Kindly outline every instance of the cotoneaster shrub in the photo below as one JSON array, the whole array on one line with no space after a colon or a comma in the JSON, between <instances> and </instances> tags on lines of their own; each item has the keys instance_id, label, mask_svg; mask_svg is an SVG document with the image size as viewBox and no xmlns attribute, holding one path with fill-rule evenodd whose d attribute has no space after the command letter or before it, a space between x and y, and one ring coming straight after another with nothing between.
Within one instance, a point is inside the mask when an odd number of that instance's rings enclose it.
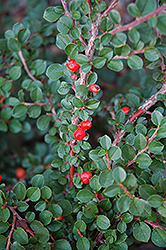
<instances>
[{"instance_id":1,"label":"cotoneaster shrub","mask_svg":"<svg viewBox=\"0 0 166 250\"><path fill-rule=\"evenodd\" d=\"M165 44L166 26L165 1L149 0L136 0L129 4L126 9L131 17L131 22L124 24L124 12L118 12L121 1L115 0L109 1L79 0L61 1L60 5L45 7L45 1L28 1L30 6L22 23L15 23L12 28L5 31L4 36L0 41L1 56L0 101L1 160L0 165L2 179L0 187L0 249L23 250L57 249L64 250L76 249L81 250L97 249L102 250L126 250L137 241L145 243L151 241L155 246L166 247L166 180L164 174L165 167L166 123L166 79L165 72L166 42ZM56 47L62 51L64 55L54 58L51 51ZM41 5L45 8L43 18L40 17ZM24 174L18 176L18 170L22 169Z\"/></svg>"}]
</instances>

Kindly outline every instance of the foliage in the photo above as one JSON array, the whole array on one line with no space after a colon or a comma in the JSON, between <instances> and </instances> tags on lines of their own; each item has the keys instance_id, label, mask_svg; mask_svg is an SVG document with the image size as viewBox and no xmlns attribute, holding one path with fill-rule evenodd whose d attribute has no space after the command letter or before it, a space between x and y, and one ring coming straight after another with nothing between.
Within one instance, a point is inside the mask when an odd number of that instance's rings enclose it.
<instances>
[{"instance_id":1,"label":"foliage","mask_svg":"<svg viewBox=\"0 0 166 250\"><path fill-rule=\"evenodd\" d=\"M118 8L120 1L112 0L107 7L106 1L75 0L67 1L62 0L60 5L46 7L42 19L36 14L40 5L35 0L22 23L15 23L11 29L6 30L4 36L0 41L0 60L2 76L0 78L0 128L2 141L1 146L1 173L3 182L0 186L0 249L48 249L83 250L94 249L105 250L109 249L126 250L137 240L143 242L150 242L159 247L166 247L166 180L163 173L165 169L166 121L166 94L165 59L166 55L165 30L166 15L161 12L166 8L165 1L148 0L150 1L138 0L128 5L127 11L134 20L125 25ZM58 58L53 58L50 51L53 45L65 52L62 63ZM120 93L109 95L112 79L117 79ZM14 171L19 167L26 169L26 176L17 181ZM67 66L70 59L78 64L72 72ZM74 132L82 130L83 136L77 140ZM128 86L126 95L121 90L127 81ZM26 146L15 147L20 138ZM103 132L98 131L100 122L102 124ZM15 144L9 145L12 136ZM6 173L7 164L12 170ZM102 71L105 76L105 83L101 76Z\"/></svg>"}]
</instances>

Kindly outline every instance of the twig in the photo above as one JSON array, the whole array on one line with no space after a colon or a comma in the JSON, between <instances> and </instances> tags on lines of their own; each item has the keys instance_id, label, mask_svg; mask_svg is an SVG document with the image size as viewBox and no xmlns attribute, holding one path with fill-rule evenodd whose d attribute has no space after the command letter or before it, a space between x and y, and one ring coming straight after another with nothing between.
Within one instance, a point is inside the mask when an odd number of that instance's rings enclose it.
<instances>
[{"instance_id":1,"label":"twig","mask_svg":"<svg viewBox=\"0 0 166 250\"><path fill-rule=\"evenodd\" d=\"M89 0L87 0L88 6L89 4L90 12L92 12L92 10L91 1Z\"/></svg>"},{"instance_id":2,"label":"twig","mask_svg":"<svg viewBox=\"0 0 166 250\"><path fill-rule=\"evenodd\" d=\"M138 155L142 154L144 151L148 149L148 146L153 139L157 136L157 131L158 131L160 127L158 126L156 130L153 134L151 138L150 137L145 148L138 152L138 154L136 155L132 161L128 162L128 163L125 168L126 168L131 165L136 161Z\"/></svg>"},{"instance_id":3,"label":"twig","mask_svg":"<svg viewBox=\"0 0 166 250\"><path fill-rule=\"evenodd\" d=\"M139 107L137 111L136 111L132 114L131 115L127 121L125 125L129 123L133 123L143 114L152 106L158 101L157 96L159 94L166 94L166 83L163 83L163 85L161 89L155 94L148 99L147 99L143 105ZM117 136L112 144L112 146L118 146L119 142L123 139L125 132L125 130L121 130L117 135Z\"/></svg>"},{"instance_id":4,"label":"twig","mask_svg":"<svg viewBox=\"0 0 166 250\"><path fill-rule=\"evenodd\" d=\"M70 163L69 176L69 184L70 188L74 187L73 181L75 170L75 166L71 164ZM70 142L70 149L71 147L70 153L70 157L76 156L75 155L75 154L73 150L73 146L75 145L75 141L71 139Z\"/></svg>"},{"instance_id":5,"label":"twig","mask_svg":"<svg viewBox=\"0 0 166 250\"><path fill-rule=\"evenodd\" d=\"M126 195L133 199L135 197L131 194L130 193L125 186L121 183L119 184L120 188L122 188L123 189Z\"/></svg>"},{"instance_id":6,"label":"twig","mask_svg":"<svg viewBox=\"0 0 166 250\"><path fill-rule=\"evenodd\" d=\"M107 160L108 165L108 169L111 170L110 160L109 159L107 151L105 156Z\"/></svg>"},{"instance_id":7,"label":"twig","mask_svg":"<svg viewBox=\"0 0 166 250\"><path fill-rule=\"evenodd\" d=\"M123 26L119 26L112 30L113 31L108 32L112 35L116 34L117 32L121 32L132 29L132 28L141 23L146 21L147 20L151 17L158 14L163 10L166 8L166 3L164 3L161 7L156 9L156 10L145 16L144 17L136 18L136 20L128 24ZM101 36L98 36L99 39L102 35L99 35Z\"/></svg>"},{"instance_id":8,"label":"twig","mask_svg":"<svg viewBox=\"0 0 166 250\"><path fill-rule=\"evenodd\" d=\"M107 16L107 15L110 11L112 9L116 7L118 0L113 0L105 11L103 12L102 17L102 18L106 16Z\"/></svg>"},{"instance_id":9,"label":"twig","mask_svg":"<svg viewBox=\"0 0 166 250\"><path fill-rule=\"evenodd\" d=\"M30 72L27 66L26 62L24 58L21 50L19 50L18 54L23 64L25 70L30 78L34 81L38 80L30 73Z\"/></svg>"},{"instance_id":10,"label":"twig","mask_svg":"<svg viewBox=\"0 0 166 250\"><path fill-rule=\"evenodd\" d=\"M69 17L71 17L71 16L67 8L67 1L61 0L61 2L65 11L65 15Z\"/></svg>"},{"instance_id":11,"label":"twig","mask_svg":"<svg viewBox=\"0 0 166 250\"><path fill-rule=\"evenodd\" d=\"M48 103L35 103L37 102L33 103L29 103L25 102L23 104L27 106L31 106L35 105L42 106L48 105Z\"/></svg>"},{"instance_id":12,"label":"twig","mask_svg":"<svg viewBox=\"0 0 166 250\"><path fill-rule=\"evenodd\" d=\"M16 220L16 216L17 217L15 213L13 215L13 219L12 226L11 230L8 236L8 240L6 250L9 250L10 245L11 241L11 237L14 230Z\"/></svg>"},{"instance_id":13,"label":"twig","mask_svg":"<svg viewBox=\"0 0 166 250\"><path fill-rule=\"evenodd\" d=\"M51 99L50 101L50 97L47 96L48 102L51 108L51 110L55 120L60 120L57 115L55 109L52 104Z\"/></svg>"},{"instance_id":14,"label":"twig","mask_svg":"<svg viewBox=\"0 0 166 250\"><path fill-rule=\"evenodd\" d=\"M146 220L143 221L147 224L148 224L154 228L162 228L165 232L166 230L166 228L165 228L158 224L158 222L154 223L155 222L150 222ZM134 220L139 221L141 221L139 217L134 217Z\"/></svg>"}]
</instances>

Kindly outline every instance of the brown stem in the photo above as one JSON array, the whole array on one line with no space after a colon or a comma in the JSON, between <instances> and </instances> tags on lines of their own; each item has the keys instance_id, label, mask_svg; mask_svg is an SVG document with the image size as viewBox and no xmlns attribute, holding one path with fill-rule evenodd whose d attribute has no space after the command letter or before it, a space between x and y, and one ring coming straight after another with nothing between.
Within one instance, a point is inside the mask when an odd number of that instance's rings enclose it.
<instances>
[{"instance_id":1,"label":"brown stem","mask_svg":"<svg viewBox=\"0 0 166 250\"><path fill-rule=\"evenodd\" d=\"M75 170L75 166L71 164L70 163L69 176L69 184L70 188L74 187L73 181ZM70 148L71 148L70 152L70 156L72 157L76 155L75 154L73 151L73 147L75 143L75 141L71 139L70 144Z\"/></svg>"},{"instance_id":2,"label":"brown stem","mask_svg":"<svg viewBox=\"0 0 166 250\"><path fill-rule=\"evenodd\" d=\"M105 156L107 160L108 165L108 169L111 170L110 160L109 159L107 151Z\"/></svg>"},{"instance_id":3,"label":"brown stem","mask_svg":"<svg viewBox=\"0 0 166 250\"><path fill-rule=\"evenodd\" d=\"M10 232L8 236L8 240L6 250L10 250L9 249L11 242L11 237L14 230L16 219L16 214L13 214L13 218L12 227Z\"/></svg>"},{"instance_id":4,"label":"brown stem","mask_svg":"<svg viewBox=\"0 0 166 250\"><path fill-rule=\"evenodd\" d=\"M106 10L104 12L103 11L102 18L106 16L107 16L111 9L115 8L117 4L118 0L112 0L112 1Z\"/></svg>"},{"instance_id":5,"label":"brown stem","mask_svg":"<svg viewBox=\"0 0 166 250\"><path fill-rule=\"evenodd\" d=\"M135 197L131 194L130 193L125 186L121 183L118 185L124 190L125 194L129 196L129 197L133 199Z\"/></svg>"},{"instance_id":6,"label":"brown stem","mask_svg":"<svg viewBox=\"0 0 166 250\"><path fill-rule=\"evenodd\" d=\"M37 102L33 103L29 103L25 102L23 104L27 106L31 106L35 105L42 106L48 105L48 103L35 103Z\"/></svg>"},{"instance_id":7,"label":"brown stem","mask_svg":"<svg viewBox=\"0 0 166 250\"><path fill-rule=\"evenodd\" d=\"M125 125L129 123L133 123L143 114L152 106L158 101L157 96L159 94L166 94L166 83L163 83L163 85L161 89L155 94L148 99L147 99L143 105L139 107L137 111L136 111L132 114L131 115L127 121ZM112 146L118 146L119 142L122 141L123 138L125 134L125 130L121 130L117 135L117 136L112 144Z\"/></svg>"},{"instance_id":8,"label":"brown stem","mask_svg":"<svg viewBox=\"0 0 166 250\"><path fill-rule=\"evenodd\" d=\"M30 78L34 81L38 80L30 73L30 72L27 66L26 62L24 58L21 50L19 50L18 54L21 60L25 70Z\"/></svg>"},{"instance_id":9,"label":"brown stem","mask_svg":"<svg viewBox=\"0 0 166 250\"><path fill-rule=\"evenodd\" d=\"M61 0L61 2L65 11L65 15L69 17L71 17L71 16L67 8L67 1Z\"/></svg>"},{"instance_id":10,"label":"brown stem","mask_svg":"<svg viewBox=\"0 0 166 250\"><path fill-rule=\"evenodd\" d=\"M156 9L156 10L145 16L144 17L136 18L136 20L128 24L123 26L119 26L112 30L113 31L108 32L113 35L117 33L117 32L121 32L132 29L132 28L141 23L146 21L147 20L151 17L158 14L163 10L166 8L166 3L164 3L161 7ZM102 35L99 35L101 36L98 36L99 39Z\"/></svg>"},{"instance_id":11,"label":"brown stem","mask_svg":"<svg viewBox=\"0 0 166 250\"><path fill-rule=\"evenodd\" d=\"M92 12L92 10L91 1L89 0L87 0L88 6L89 4L90 12Z\"/></svg>"},{"instance_id":12,"label":"brown stem","mask_svg":"<svg viewBox=\"0 0 166 250\"><path fill-rule=\"evenodd\" d=\"M165 228L158 224L157 220L156 223L147 221L148 220L144 220L145 223L148 224L154 228L162 228L165 232L166 230L166 228ZM139 217L134 217L134 220L141 221Z\"/></svg>"},{"instance_id":13,"label":"brown stem","mask_svg":"<svg viewBox=\"0 0 166 250\"><path fill-rule=\"evenodd\" d=\"M145 148L138 152L138 154L136 155L132 161L128 162L128 163L125 168L126 168L131 165L136 161L138 155L142 154L144 151L148 149L148 146L153 139L157 136L157 131L158 131L160 127L158 126L156 130L153 134L151 138L150 137Z\"/></svg>"}]
</instances>

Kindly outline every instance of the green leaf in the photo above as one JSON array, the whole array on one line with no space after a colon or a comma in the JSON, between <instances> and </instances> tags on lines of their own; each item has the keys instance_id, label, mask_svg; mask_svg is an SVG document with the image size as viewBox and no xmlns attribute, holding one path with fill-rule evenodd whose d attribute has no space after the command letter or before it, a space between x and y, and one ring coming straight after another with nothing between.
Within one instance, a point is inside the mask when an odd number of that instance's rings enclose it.
<instances>
[{"instance_id":1,"label":"green leaf","mask_svg":"<svg viewBox=\"0 0 166 250\"><path fill-rule=\"evenodd\" d=\"M71 58L75 58L76 57L78 53L77 46L76 44L71 43L69 44L65 47L65 53Z\"/></svg>"},{"instance_id":2,"label":"green leaf","mask_svg":"<svg viewBox=\"0 0 166 250\"><path fill-rule=\"evenodd\" d=\"M150 156L146 153L141 153L143 154L139 154L136 159L136 161L141 169L145 169L149 167L151 165L152 161Z\"/></svg>"},{"instance_id":3,"label":"green leaf","mask_svg":"<svg viewBox=\"0 0 166 250\"><path fill-rule=\"evenodd\" d=\"M122 149L122 153L124 158L131 161L132 160L133 160L136 155L136 151L134 147L126 143L123 147Z\"/></svg>"},{"instance_id":4,"label":"green leaf","mask_svg":"<svg viewBox=\"0 0 166 250\"><path fill-rule=\"evenodd\" d=\"M31 180L31 182L32 186L37 187L42 187L44 185L45 179L44 181L44 176L42 174L38 174L34 176L33 177Z\"/></svg>"},{"instance_id":5,"label":"green leaf","mask_svg":"<svg viewBox=\"0 0 166 250\"><path fill-rule=\"evenodd\" d=\"M136 216L140 216L143 211L145 207L145 203L144 200L136 198L132 199L129 205L129 210L132 215Z\"/></svg>"},{"instance_id":6,"label":"green leaf","mask_svg":"<svg viewBox=\"0 0 166 250\"><path fill-rule=\"evenodd\" d=\"M23 104L20 104L16 105L13 109L13 117L18 118L19 118L25 114L26 114L28 108Z\"/></svg>"},{"instance_id":7,"label":"green leaf","mask_svg":"<svg viewBox=\"0 0 166 250\"><path fill-rule=\"evenodd\" d=\"M89 180L89 184L92 189L97 192L101 189L101 186L99 181L99 177L97 175L93 175L93 177Z\"/></svg>"},{"instance_id":8,"label":"green leaf","mask_svg":"<svg viewBox=\"0 0 166 250\"><path fill-rule=\"evenodd\" d=\"M46 61L44 60L38 59L34 61L33 62L31 67L34 71L35 69L35 74L38 75L40 75L44 73L46 68Z\"/></svg>"},{"instance_id":9,"label":"green leaf","mask_svg":"<svg viewBox=\"0 0 166 250\"><path fill-rule=\"evenodd\" d=\"M63 239L59 239L61 240L56 240L54 244L53 250L72 250L72 249L68 241Z\"/></svg>"},{"instance_id":10,"label":"green leaf","mask_svg":"<svg viewBox=\"0 0 166 250\"><path fill-rule=\"evenodd\" d=\"M163 198L159 195L152 195L147 199L149 200L147 200L151 207L157 208L158 207L162 204L163 200Z\"/></svg>"},{"instance_id":11,"label":"green leaf","mask_svg":"<svg viewBox=\"0 0 166 250\"><path fill-rule=\"evenodd\" d=\"M120 13L116 10L113 9L109 12L108 17L112 19L112 20L115 24L119 24L121 22L121 18Z\"/></svg>"},{"instance_id":12,"label":"green leaf","mask_svg":"<svg viewBox=\"0 0 166 250\"><path fill-rule=\"evenodd\" d=\"M114 181L112 174L112 171L107 169L105 170L104 170L100 173L99 178L99 183L100 183L102 187L107 187L112 185Z\"/></svg>"},{"instance_id":13,"label":"green leaf","mask_svg":"<svg viewBox=\"0 0 166 250\"><path fill-rule=\"evenodd\" d=\"M154 48L147 48L144 53L146 59L150 61L155 61L159 59L160 57L160 51L159 53L158 49Z\"/></svg>"},{"instance_id":14,"label":"green leaf","mask_svg":"<svg viewBox=\"0 0 166 250\"><path fill-rule=\"evenodd\" d=\"M161 121L163 118L162 114L158 111L155 110L152 114L151 117L151 121L152 119L153 124L158 125L160 125Z\"/></svg>"},{"instance_id":15,"label":"green leaf","mask_svg":"<svg viewBox=\"0 0 166 250\"><path fill-rule=\"evenodd\" d=\"M126 44L127 38L126 34L122 33L123 32L119 32L117 33L113 36L112 41L111 41L114 47L120 47Z\"/></svg>"},{"instance_id":16,"label":"green leaf","mask_svg":"<svg viewBox=\"0 0 166 250\"><path fill-rule=\"evenodd\" d=\"M130 15L134 17L136 17L140 16L140 12L136 4L134 3L132 3L127 6L127 10Z\"/></svg>"},{"instance_id":17,"label":"green leaf","mask_svg":"<svg viewBox=\"0 0 166 250\"><path fill-rule=\"evenodd\" d=\"M115 181L119 182L123 182L126 178L126 171L121 167L116 167L113 171L113 176L115 180Z\"/></svg>"},{"instance_id":18,"label":"green leaf","mask_svg":"<svg viewBox=\"0 0 166 250\"><path fill-rule=\"evenodd\" d=\"M100 136L99 141L101 145L106 151L111 147L111 142L112 144L110 137L106 135L105 135L101 137Z\"/></svg>"},{"instance_id":19,"label":"green leaf","mask_svg":"<svg viewBox=\"0 0 166 250\"><path fill-rule=\"evenodd\" d=\"M57 63L55 64L50 65L47 69L46 74L49 79L53 81L57 81L59 79L63 76L63 70L62 65L61 65Z\"/></svg>"},{"instance_id":20,"label":"green leaf","mask_svg":"<svg viewBox=\"0 0 166 250\"><path fill-rule=\"evenodd\" d=\"M30 46L35 49L39 47L40 47L43 42L43 38L41 36L35 35L31 37L29 41L30 42Z\"/></svg>"},{"instance_id":21,"label":"green leaf","mask_svg":"<svg viewBox=\"0 0 166 250\"><path fill-rule=\"evenodd\" d=\"M0 247L1 249L5 249L6 244L7 242L7 238L5 236L1 235L0 236Z\"/></svg>"},{"instance_id":22,"label":"green leaf","mask_svg":"<svg viewBox=\"0 0 166 250\"><path fill-rule=\"evenodd\" d=\"M84 106L84 104L81 99L77 98L78 97L73 97L72 101L73 105L77 108L83 108Z\"/></svg>"},{"instance_id":23,"label":"green leaf","mask_svg":"<svg viewBox=\"0 0 166 250\"><path fill-rule=\"evenodd\" d=\"M148 242L150 238L151 234L151 230L149 226L146 223L142 222L136 222L138 221L134 222L133 227L133 234L136 240L137 239L139 241L144 242Z\"/></svg>"},{"instance_id":24,"label":"green leaf","mask_svg":"<svg viewBox=\"0 0 166 250\"><path fill-rule=\"evenodd\" d=\"M117 229L120 233L124 233L126 231L127 227L126 223L124 221L120 221L117 225Z\"/></svg>"},{"instance_id":25,"label":"green leaf","mask_svg":"<svg viewBox=\"0 0 166 250\"><path fill-rule=\"evenodd\" d=\"M83 237L78 240L76 245L78 250L89 250L90 248L90 244L89 240L85 237Z\"/></svg>"},{"instance_id":26,"label":"green leaf","mask_svg":"<svg viewBox=\"0 0 166 250\"><path fill-rule=\"evenodd\" d=\"M57 28L60 33L66 34L68 33L70 29L72 29L74 25L73 24L73 20L69 17L64 15L64 16L61 17L57 23Z\"/></svg>"},{"instance_id":27,"label":"green leaf","mask_svg":"<svg viewBox=\"0 0 166 250\"><path fill-rule=\"evenodd\" d=\"M152 195L157 193L153 186L145 184L143 186L142 184L139 188L139 193L141 197L142 198L146 200Z\"/></svg>"},{"instance_id":28,"label":"green leaf","mask_svg":"<svg viewBox=\"0 0 166 250\"><path fill-rule=\"evenodd\" d=\"M42 223L46 225L50 224L50 223L52 219L53 215L50 211L46 210L45 210L41 212L40 211L39 218Z\"/></svg>"},{"instance_id":29,"label":"green leaf","mask_svg":"<svg viewBox=\"0 0 166 250\"><path fill-rule=\"evenodd\" d=\"M10 226L8 222L5 222L1 221L0 224L0 234L4 233L8 230L9 226Z\"/></svg>"},{"instance_id":30,"label":"green leaf","mask_svg":"<svg viewBox=\"0 0 166 250\"><path fill-rule=\"evenodd\" d=\"M123 62L121 60L115 59L110 60L107 64L107 67L112 70L118 72L122 70L123 68Z\"/></svg>"},{"instance_id":31,"label":"green leaf","mask_svg":"<svg viewBox=\"0 0 166 250\"><path fill-rule=\"evenodd\" d=\"M28 39L30 35L31 34L29 29L28 28L25 28L21 29L18 33L18 39L21 43L25 43Z\"/></svg>"},{"instance_id":32,"label":"green leaf","mask_svg":"<svg viewBox=\"0 0 166 250\"><path fill-rule=\"evenodd\" d=\"M141 58L139 56L135 55L131 55L131 57L130 55L127 61L128 66L133 69L138 70L142 68L143 66L143 62Z\"/></svg>"},{"instance_id":33,"label":"green leaf","mask_svg":"<svg viewBox=\"0 0 166 250\"><path fill-rule=\"evenodd\" d=\"M50 236L49 237L49 232L45 227L41 226L36 230L35 235L36 237L40 243L45 243L49 240Z\"/></svg>"},{"instance_id":34,"label":"green leaf","mask_svg":"<svg viewBox=\"0 0 166 250\"><path fill-rule=\"evenodd\" d=\"M99 215L97 218L97 226L102 230L107 230L108 229L110 225L110 221L107 217L103 215Z\"/></svg>"},{"instance_id":35,"label":"green leaf","mask_svg":"<svg viewBox=\"0 0 166 250\"><path fill-rule=\"evenodd\" d=\"M17 66L13 67L9 70L9 75L12 80L16 80L20 78L21 74L21 67Z\"/></svg>"},{"instance_id":36,"label":"green leaf","mask_svg":"<svg viewBox=\"0 0 166 250\"><path fill-rule=\"evenodd\" d=\"M92 192L88 190L82 189L84 190L80 190L77 195L78 196L76 196L78 200L84 203L88 203L93 197L94 196Z\"/></svg>"},{"instance_id":37,"label":"green leaf","mask_svg":"<svg viewBox=\"0 0 166 250\"><path fill-rule=\"evenodd\" d=\"M74 225L76 229L80 230L80 232L85 232L87 227L85 222L83 220L79 220L75 222Z\"/></svg>"},{"instance_id":38,"label":"green leaf","mask_svg":"<svg viewBox=\"0 0 166 250\"><path fill-rule=\"evenodd\" d=\"M22 124L20 123L21 122L15 119L11 119L13 120L10 120L8 124L9 124L9 128L11 132L15 133L19 133L22 129Z\"/></svg>"},{"instance_id":39,"label":"green leaf","mask_svg":"<svg viewBox=\"0 0 166 250\"><path fill-rule=\"evenodd\" d=\"M123 213L129 210L130 197L126 195L121 195L121 196L117 201L117 207L120 212Z\"/></svg>"},{"instance_id":40,"label":"green leaf","mask_svg":"<svg viewBox=\"0 0 166 250\"><path fill-rule=\"evenodd\" d=\"M137 6L141 14L141 16L145 16L152 12L156 9L157 5L156 1L154 0L148 0L144 1L140 0L137 0L136 3Z\"/></svg>"},{"instance_id":41,"label":"green leaf","mask_svg":"<svg viewBox=\"0 0 166 250\"><path fill-rule=\"evenodd\" d=\"M28 208L29 206L26 202L20 201L19 201L17 205L17 209L21 212L25 212Z\"/></svg>"},{"instance_id":42,"label":"green leaf","mask_svg":"<svg viewBox=\"0 0 166 250\"><path fill-rule=\"evenodd\" d=\"M72 85L69 83L65 82L61 82L61 85L58 90L58 93L62 95L66 95L70 90ZM77 88L76 89L77 91Z\"/></svg>"},{"instance_id":43,"label":"green leaf","mask_svg":"<svg viewBox=\"0 0 166 250\"><path fill-rule=\"evenodd\" d=\"M76 60L79 65L83 65L84 64L89 63L89 59L83 54L80 54L76 56Z\"/></svg>"},{"instance_id":44,"label":"green leaf","mask_svg":"<svg viewBox=\"0 0 166 250\"><path fill-rule=\"evenodd\" d=\"M152 234L151 239L154 244L159 247L165 247L166 245L166 231L165 231L161 228L154 228L152 232Z\"/></svg>"},{"instance_id":45,"label":"green leaf","mask_svg":"<svg viewBox=\"0 0 166 250\"><path fill-rule=\"evenodd\" d=\"M149 151L154 154L160 154L164 147L164 146L161 142L154 139L149 143L148 147Z\"/></svg>"},{"instance_id":46,"label":"green leaf","mask_svg":"<svg viewBox=\"0 0 166 250\"><path fill-rule=\"evenodd\" d=\"M97 109L100 103L100 101L95 99L91 99L86 102L86 107L91 110L96 109Z\"/></svg>"},{"instance_id":47,"label":"green leaf","mask_svg":"<svg viewBox=\"0 0 166 250\"><path fill-rule=\"evenodd\" d=\"M47 199L48 200L52 195L52 190L47 186L43 186L41 189L41 195L43 199Z\"/></svg>"},{"instance_id":48,"label":"green leaf","mask_svg":"<svg viewBox=\"0 0 166 250\"><path fill-rule=\"evenodd\" d=\"M145 136L139 133L138 134L134 139L134 146L139 150L141 150L145 148L147 144L147 140L146 140Z\"/></svg>"},{"instance_id":49,"label":"green leaf","mask_svg":"<svg viewBox=\"0 0 166 250\"><path fill-rule=\"evenodd\" d=\"M103 192L103 195L107 197L115 197L117 194L121 192L121 187L120 189L119 185L115 184L111 184L113 185L107 187Z\"/></svg>"},{"instance_id":50,"label":"green leaf","mask_svg":"<svg viewBox=\"0 0 166 250\"><path fill-rule=\"evenodd\" d=\"M36 118L41 114L41 106L37 105L33 105L28 107L28 111L29 117Z\"/></svg>"},{"instance_id":51,"label":"green leaf","mask_svg":"<svg viewBox=\"0 0 166 250\"><path fill-rule=\"evenodd\" d=\"M18 228L14 231L13 235L13 238L17 241L19 242L17 243L23 244L27 244L28 242L28 237L27 233L24 231L25 230L19 227L17 227Z\"/></svg>"},{"instance_id":52,"label":"green leaf","mask_svg":"<svg viewBox=\"0 0 166 250\"><path fill-rule=\"evenodd\" d=\"M37 123L37 128L42 131L46 129L49 125L51 119L50 116L44 115L42 115L42 116L38 118Z\"/></svg>"},{"instance_id":53,"label":"green leaf","mask_svg":"<svg viewBox=\"0 0 166 250\"><path fill-rule=\"evenodd\" d=\"M60 205L63 211L62 215L65 216L66 216L72 213L72 206L70 202L67 200L63 199L59 201L58 204L59 205Z\"/></svg>"},{"instance_id":54,"label":"green leaf","mask_svg":"<svg viewBox=\"0 0 166 250\"><path fill-rule=\"evenodd\" d=\"M27 196L31 201L35 202L39 200L41 195L41 192L39 188L37 187L29 187L27 190Z\"/></svg>"},{"instance_id":55,"label":"green leaf","mask_svg":"<svg viewBox=\"0 0 166 250\"><path fill-rule=\"evenodd\" d=\"M158 206L158 212L161 216L166 217L166 203L165 200L159 208Z\"/></svg>"},{"instance_id":56,"label":"green leaf","mask_svg":"<svg viewBox=\"0 0 166 250\"><path fill-rule=\"evenodd\" d=\"M60 33L60 35L59 33L56 37L56 43L57 47L64 50L67 45L71 42L69 36L65 34Z\"/></svg>"},{"instance_id":57,"label":"green leaf","mask_svg":"<svg viewBox=\"0 0 166 250\"><path fill-rule=\"evenodd\" d=\"M19 41L14 38L10 37L7 43L9 50L11 50L13 52L17 52L21 49L21 45Z\"/></svg>"},{"instance_id":58,"label":"green leaf","mask_svg":"<svg viewBox=\"0 0 166 250\"><path fill-rule=\"evenodd\" d=\"M116 146L112 146L108 151L108 155L109 159L113 160L114 161L115 161L121 158L122 153L120 148Z\"/></svg>"},{"instance_id":59,"label":"green leaf","mask_svg":"<svg viewBox=\"0 0 166 250\"><path fill-rule=\"evenodd\" d=\"M111 48L105 47L103 48L99 51L99 55L102 57L104 57L108 60L112 60L111 59L113 56L113 50Z\"/></svg>"},{"instance_id":60,"label":"green leaf","mask_svg":"<svg viewBox=\"0 0 166 250\"><path fill-rule=\"evenodd\" d=\"M125 119L125 113L120 109L116 114L116 121L119 123L123 123Z\"/></svg>"},{"instance_id":61,"label":"green leaf","mask_svg":"<svg viewBox=\"0 0 166 250\"><path fill-rule=\"evenodd\" d=\"M21 182L18 182L14 187L13 191L16 196L18 200L23 200L25 198L26 194L26 189L25 185Z\"/></svg>"},{"instance_id":62,"label":"green leaf","mask_svg":"<svg viewBox=\"0 0 166 250\"><path fill-rule=\"evenodd\" d=\"M158 18L157 27L160 33L164 35L166 35L166 15L159 15Z\"/></svg>"},{"instance_id":63,"label":"green leaf","mask_svg":"<svg viewBox=\"0 0 166 250\"><path fill-rule=\"evenodd\" d=\"M8 128L5 122L4 121L0 121L0 131L3 132L7 132L8 130Z\"/></svg>"},{"instance_id":64,"label":"green leaf","mask_svg":"<svg viewBox=\"0 0 166 250\"><path fill-rule=\"evenodd\" d=\"M138 42L140 38L140 35L138 31L134 28L133 27L130 31L129 29L128 36L131 42L135 43L139 43Z\"/></svg>"},{"instance_id":65,"label":"green leaf","mask_svg":"<svg viewBox=\"0 0 166 250\"><path fill-rule=\"evenodd\" d=\"M106 59L102 57L97 57L95 58L94 58L92 62L95 68L99 69L103 67L105 65Z\"/></svg>"},{"instance_id":66,"label":"green leaf","mask_svg":"<svg viewBox=\"0 0 166 250\"><path fill-rule=\"evenodd\" d=\"M49 7L44 11L43 18L47 21L52 23L53 22L57 21L61 15L62 11L63 13L63 8L60 6L55 7L51 6L52 7Z\"/></svg>"}]
</instances>

